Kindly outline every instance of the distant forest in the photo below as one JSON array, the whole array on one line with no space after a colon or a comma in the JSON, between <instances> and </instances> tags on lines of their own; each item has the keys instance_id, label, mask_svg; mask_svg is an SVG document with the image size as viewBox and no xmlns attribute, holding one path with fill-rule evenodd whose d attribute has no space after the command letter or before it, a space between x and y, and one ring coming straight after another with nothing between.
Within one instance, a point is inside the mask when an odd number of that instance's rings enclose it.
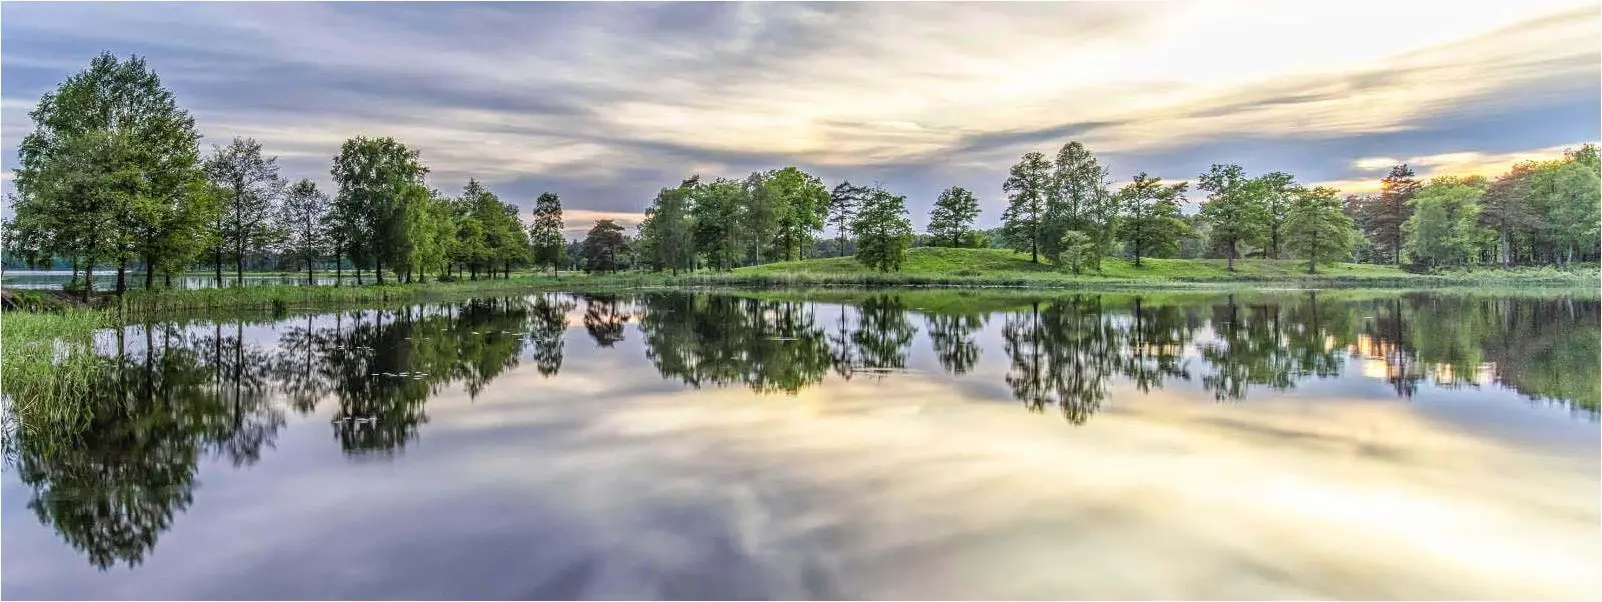
<instances>
[{"instance_id":1,"label":"distant forest","mask_svg":"<svg viewBox=\"0 0 1602 602\"><path fill-rule=\"evenodd\" d=\"M1240 165L1214 164L1190 186L1139 173L1120 185L1081 142L1069 141L1053 156L1029 151L1004 175L1004 199L986 200L956 186L936 198L925 233L914 232L902 194L844 181L831 186L794 165L731 179L690 176L650 199L643 222L632 232L612 220L598 220L582 240L565 240L561 198L554 192L539 194L528 217L473 178L454 196L431 186L419 151L389 137L346 139L329 167L335 190L323 191L308 178L290 180L257 140L237 137L203 155L194 120L141 57L103 54L41 98L30 115L35 127L20 143L11 219L4 223L4 268L43 267L74 270L74 289L93 292L96 269L115 271L113 290L168 285L173 274L206 269L221 283L242 281L245 270L280 270L353 272L359 284L509 277L513 268L664 271L723 270L761 263L850 254L874 270L895 271L909 246L1006 247L1075 272L1098 269L1103 257L1225 258L1280 258L1307 261L1309 272L1330 261L1396 264L1421 272L1448 266L1556 265L1597 260L1602 182L1597 147L1588 144L1552 161L1518 163L1496 178L1446 176L1423 181L1405 164L1392 168L1375 195L1343 195L1332 188L1303 185L1286 172L1251 175ZM1002 206L999 229L974 228L983 206ZM1194 201L1200 211L1181 210Z\"/></svg>"}]
</instances>

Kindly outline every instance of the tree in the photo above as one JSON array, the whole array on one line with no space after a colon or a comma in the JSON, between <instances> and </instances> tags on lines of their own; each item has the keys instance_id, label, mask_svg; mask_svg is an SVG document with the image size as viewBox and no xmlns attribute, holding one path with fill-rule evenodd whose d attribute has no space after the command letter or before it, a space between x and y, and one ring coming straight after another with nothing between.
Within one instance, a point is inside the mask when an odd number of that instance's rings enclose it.
<instances>
[{"instance_id":1,"label":"tree","mask_svg":"<svg viewBox=\"0 0 1602 602\"><path fill-rule=\"evenodd\" d=\"M221 224L221 243L215 251L219 277L224 247L232 251L236 269L236 286L243 286L243 269L246 251L264 248L275 241L279 233L273 220L277 211L277 201L284 185L279 176L276 156L264 156L259 142L249 138L235 137L228 146L214 146L214 152L204 165L207 176L226 191Z\"/></svg>"},{"instance_id":2,"label":"tree","mask_svg":"<svg viewBox=\"0 0 1602 602\"><path fill-rule=\"evenodd\" d=\"M1479 224L1495 233L1498 239L1497 257L1503 268L1511 267L1515 259L1515 246L1517 239L1533 228L1539 220L1526 202L1531 193L1531 183L1540 167L1538 163L1524 162L1513 166L1509 172L1502 175L1489 184L1483 196Z\"/></svg>"},{"instance_id":3,"label":"tree","mask_svg":"<svg viewBox=\"0 0 1602 602\"><path fill-rule=\"evenodd\" d=\"M801 259L800 251L813 245L813 235L823 229L830 196L829 192L820 179L791 166L772 172L765 182L768 193L777 210L777 222L778 246L775 250L775 255L782 260Z\"/></svg>"},{"instance_id":4,"label":"tree","mask_svg":"<svg viewBox=\"0 0 1602 602\"><path fill-rule=\"evenodd\" d=\"M1078 230L1068 230L1063 232L1058 241L1054 243L1052 247L1055 254L1050 257L1053 263L1059 265L1067 265L1075 275L1081 274L1083 269L1092 266L1099 255L1099 250L1095 240L1092 236Z\"/></svg>"},{"instance_id":5,"label":"tree","mask_svg":"<svg viewBox=\"0 0 1602 602\"><path fill-rule=\"evenodd\" d=\"M620 257L625 251L625 239L623 233L623 228L610 219L603 219L597 221L583 241L583 253L586 271L618 271Z\"/></svg>"},{"instance_id":6,"label":"tree","mask_svg":"<svg viewBox=\"0 0 1602 602\"><path fill-rule=\"evenodd\" d=\"M388 137L374 139L357 137L345 141L334 161L330 173L338 189L334 202L334 214L340 221L341 236L347 243L351 260L358 270L357 277L360 285L360 266L371 263L378 283L383 284L384 265L394 266L405 251L402 239L404 235L405 215L401 201L411 185L423 185L428 169L419 161L419 153Z\"/></svg>"},{"instance_id":7,"label":"tree","mask_svg":"<svg viewBox=\"0 0 1602 602\"><path fill-rule=\"evenodd\" d=\"M1179 240L1191 230L1179 210L1189 183L1164 185L1160 179L1142 172L1133 177L1133 182L1117 192L1122 214L1121 237L1127 242L1134 259L1134 265L1139 267L1143 256L1161 256L1173 254L1177 249Z\"/></svg>"},{"instance_id":8,"label":"tree","mask_svg":"<svg viewBox=\"0 0 1602 602\"><path fill-rule=\"evenodd\" d=\"M1317 264L1350 254L1354 239L1358 235L1352 220L1343 210L1343 205L1336 190L1325 187L1316 187L1310 190L1298 190L1288 208L1283 226L1287 249L1308 260L1308 274L1316 273Z\"/></svg>"},{"instance_id":9,"label":"tree","mask_svg":"<svg viewBox=\"0 0 1602 602\"><path fill-rule=\"evenodd\" d=\"M1042 224L1048 198L1048 188L1051 183L1051 165L1040 152L1028 152L1010 170L1008 179L1003 183L1003 189L1008 195L1008 206L1002 215L1003 231L1009 248L1019 252L1029 251L1032 262L1038 263L1043 233Z\"/></svg>"},{"instance_id":10,"label":"tree","mask_svg":"<svg viewBox=\"0 0 1602 602\"><path fill-rule=\"evenodd\" d=\"M288 187L284 199L281 220L287 231L286 248L290 253L304 259L308 285L315 284L313 273L316 260L325 252L325 238L322 223L329 206L329 198L316 187L315 183L308 179L302 179Z\"/></svg>"},{"instance_id":11,"label":"tree","mask_svg":"<svg viewBox=\"0 0 1602 602\"><path fill-rule=\"evenodd\" d=\"M1450 180L1433 182L1417 191L1411 201L1411 217L1403 224L1404 250L1412 260L1430 267L1467 264L1476 256L1483 233L1477 226L1479 209L1478 202L1483 193L1479 189Z\"/></svg>"},{"instance_id":12,"label":"tree","mask_svg":"<svg viewBox=\"0 0 1602 602\"><path fill-rule=\"evenodd\" d=\"M1395 264L1401 264L1401 253L1405 238L1402 228L1412 214L1412 206L1410 202L1421 186L1412 170L1404 163L1393 167L1385 178L1381 179L1381 192L1371 205L1365 223L1369 229L1367 233L1377 244L1390 250L1390 257Z\"/></svg>"},{"instance_id":13,"label":"tree","mask_svg":"<svg viewBox=\"0 0 1602 602\"><path fill-rule=\"evenodd\" d=\"M557 266L563 263L565 253L563 235L564 226L561 202L557 194L546 192L537 197L533 211L534 222L530 230L529 237L533 252L533 259L536 264L550 267L554 276L557 274Z\"/></svg>"},{"instance_id":14,"label":"tree","mask_svg":"<svg viewBox=\"0 0 1602 602\"><path fill-rule=\"evenodd\" d=\"M1091 263L1099 270L1101 256L1109 250L1115 237L1119 207L1118 198L1109 190L1108 173L1089 149L1077 141L1070 141L1060 149L1054 161L1046 195L1046 207L1042 216L1040 237L1041 251L1049 257L1063 257L1063 250L1054 246L1064 240L1063 234L1070 230L1080 231L1093 241L1097 252Z\"/></svg>"},{"instance_id":15,"label":"tree","mask_svg":"<svg viewBox=\"0 0 1602 602\"><path fill-rule=\"evenodd\" d=\"M1553 184L1543 203L1551 213L1555 241L1564 252L1562 262L1574 262L1576 249L1585 249L1587 256L1598 249L1599 225L1602 221L1599 209L1602 204L1602 180L1599 175L1599 160L1596 146L1587 144L1578 151L1566 153L1565 161L1553 169Z\"/></svg>"},{"instance_id":16,"label":"tree","mask_svg":"<svg viewBox=\"0 0 1602 602\"><path fill-rule=\"evenodd\" d=\"M404 269L405 280L410 283L415 272L421 282L427 282L427 274L431 271L443 274L447 265L451 247L455 244L456 229L450 201L437 191L428 189L420 184L411 184L404 189L401 202L404 214L404 254L398 257L395 264L397 270Z\"/></svg>"},{"instance_id":17,"label":"tree","mask_svg":"<svg viewBox=\"0 0 1602 602\"><path fill-rule=\"evenodd\" d=\"M899 271L907 248L910 244L913 234L912 226L906 214L905 197L892 194L880 187L876 187L868 195L852 225L852 233L857 239L856 259L867 267L884 272Z\"/></svg>"},{"instance_id":18,"label":"tree","mask_svg":"<svg viewBox=\"0 0 1602 602\"><path fill-rule=\"evenodd\" d=\"M1296 184L1293 176L1284 172L1273 172L1257 177L1255 181L1263 200L1266 217L1265 225L1267 242L1264 257L1272 259L1280 257L1284 242L1282 238L1285 223L1289 218L1292 204L1299 198L1302 191Z\"/></svg>"},{"instance_id":19,"label":"tree","mask_svg":"<svg viewBox=\"0 0 1602 602\"><path fill-rule=\"evenodd\" d=\"M91 294L93 262L112 254L119 262L119 292L123 291L122 276L129 256L141 256L147 264L146 287L150 287L161 252L202 237L193 216L206 207L189 204L206 199L191 194L198 160L197 139L193 118L177 106L174 98L140 56L121 60L107 52L92 59L88 68L68 78L55 91L45 94L29 116L36 127L19 144L20 167L14 172L19 201L13 208L15 222L51 251L87 261L85 296Z\"/></svg>"},{"instance_id":20,"label":"tree","mask_svg":"<svg viewBox=\"0 0 1602 602\"><path fill-rule=\"evenodd\" d=\"M959 247L964 246L965 239L971 230L974 221L980 213L978 201L971 192L961 187L954 186L943 191L938 197L931 213L928 231L931 236L946 243L949 247Z\"/></svg>"},{"instance_id":21,"label":"tree","mask_svg":"<svg viewBox=\"0 0 1602 602\"><path fill-rule=\"evenodd\" d=\"M646 260L658 269L669 269L675 275L682 269L693 268L695 256L693 224L690 214L691 190L698 182L698 178L692 178L683 182L678 188L662 188L646 211L646 217L640 225L639 248Z\"/></svg>"},{"instance_id":22,"label":"tree","mask_svg":"<svg viewBox=\"0 0 1602 602\"><path fill-rule=\"evenodd\" d=\"M740 262L742 248L741 235L745 228L744 220L749 202L749 193L740 181L721 178L709 183L699 181L690 192L693 200L689 209L693 226L693 242L696 249L705 254L707 263L719 269L730 270Z\"/></svg>"},{"instance_id":23,"label":"tree","mask_svg":"<svg viewBox=\"0 0 1602 602\"><path fill-rule=\"evenodd\" d=\"M1208 172L1200 175L1198 188L1209 193L1208 201L1201 207L1201 215L1209 222L1213 244L1223 248L1227 254L1229 271L1233 271L1239 245L1244 242L1248 243L1260 239L1266 226L1267 212L1258 190L1246 176L1239 165L1213 164Z\"/></svg>"},{"instance_id":24,"label":"tree","mask_svg":"<svg viewBox=\"0 0 1602 602\"><path fill-rule=\"evenodd\" d=\"M866 187L854 186L849 181L845 181L835 187L830 194L827 210L827 220L836 230L838 237L837 256L843 256L846 249L850 227L858 209L872 190Z\"/></svg>"}]
</instances>

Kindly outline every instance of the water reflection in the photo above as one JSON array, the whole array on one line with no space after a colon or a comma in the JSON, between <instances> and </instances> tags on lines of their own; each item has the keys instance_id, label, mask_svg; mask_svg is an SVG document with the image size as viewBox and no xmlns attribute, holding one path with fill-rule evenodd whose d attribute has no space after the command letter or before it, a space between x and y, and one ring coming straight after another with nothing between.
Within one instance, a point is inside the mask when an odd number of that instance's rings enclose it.
<instances>
[{"instance_id":1,"label":"water reflection","mask_svg":"<svg viewBox=\"0 0 1602 602\"><path fill-rule=\"evenodd\" d=\"M940 367L951 377L974 378L986 357L1005 366L1004 390L1031 411L1059 413L1069 424L1084 425L1109 403L1119 382L1145 394L1175 383L1197 384L1215 400L1238 401L1324 379L1379 380L1405 399L1424 386L1510 389L1531 399L1563 403L1594 420L1598 401L1598 301L1415 294L1377 298L1311 293L1194 298L1082 294L1037 299L1003 297L984 303L944 303L960 311L940 311L937 294L866 294L832 305L767 297L667 293L496 298L401 309L298 316L259 324L244 320L196 325L137 325L117 332L90 405L98 411L76 432L31 434L17 438L16 475L29 490L28 509L98 568L139 565L193 500L197 473L206 458L250 467L272 448L292 416L325 414L330 435L347 458L396 459L429 423L428 401L459 386L471 401L526 360L542 378L562 372L569 325L581 325L597 351L627 355L636 332L647 363L663 378L693 387L743 387L757 393L795 395L826 380L920 378L906 371L920 332ZM266 324L274 334L247 336L246 327Z\"/></svg>"}]
</instances>

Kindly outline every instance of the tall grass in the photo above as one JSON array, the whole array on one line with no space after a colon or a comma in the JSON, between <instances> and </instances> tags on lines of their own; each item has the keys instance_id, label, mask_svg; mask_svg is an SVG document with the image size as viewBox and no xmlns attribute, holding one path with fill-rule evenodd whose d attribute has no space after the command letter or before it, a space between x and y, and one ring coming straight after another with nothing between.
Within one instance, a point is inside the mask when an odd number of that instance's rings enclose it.
<instances>
[{"instance_id":1,"label":"tall grass","mask_svg":"<svg viewBox=\"0 0 1602 602\"><path fill-rule=\"evenodd\" d=\"M95 353L94 336L98 330L115 325L115 316L105 311L74 309L48 313L6 312L0 318L0 391L8 434L11 428L20 427L30 432L42 429L72 429L88 420L88 410L80 402L88 397L89 388L94 386L104 360Z\"/></svg>"}]
</instances>

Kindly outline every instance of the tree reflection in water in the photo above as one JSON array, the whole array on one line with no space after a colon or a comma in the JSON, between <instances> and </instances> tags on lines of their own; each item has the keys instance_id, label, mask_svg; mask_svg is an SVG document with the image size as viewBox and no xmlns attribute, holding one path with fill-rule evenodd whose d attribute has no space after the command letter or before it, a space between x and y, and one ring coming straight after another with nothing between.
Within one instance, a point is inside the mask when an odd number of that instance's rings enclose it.
<instances>
[{"instance_id":1,"label":"tree reflection in water","mask_svg":"<svg viewBox=\"0 0 1602 602\"><path fill-rule=\"evenodd\" d=\"M427 402L456 385L472 400L528 357L541 377L555 377L563 370L568 314L583 305L582 326L597 349L616 349L635 319L648 361L661 376L695 388L739 386L760 394L794 394L836 377L927 378L904 374L921 322L935 360L949 375L973 375L986 357L984 341L999 334L1007 391L1034 412L1053 408L1072 424L1085 424L1108 402L1113 384L1124 381L1140 393L1194 380L1216 400L1246 400L1256 391L1286 391L1309 379L1357 376L1383 379L1404 399L1426 382L1441 388L1501 386L1533 399L1560 402L1594 418L1598 404L1599 302L1592 300L1406 294L1379 298L1311 292L1292 295L1234 295L1199 301L1149 295L1078 294L1037 299L1004 298L995 311L914 309L897 293L871 293L839 306L744 296L673 293L495 298L460 303L289 317L277 321L272 341L250 341L247 320L136 325L118 332L99 366L102 383L84 403L93 410L86 423L56 428L40 424L15 438L15 467L35 515L99 568L140 564L175 518L191 505L201 461L214 458L242 468L258 461L293 415L308 415L328 403L333 437L350 458L389 458L401 453L428 421ZM966 302L922 305L975 306Z\"/></svg>"}]
</instances>

